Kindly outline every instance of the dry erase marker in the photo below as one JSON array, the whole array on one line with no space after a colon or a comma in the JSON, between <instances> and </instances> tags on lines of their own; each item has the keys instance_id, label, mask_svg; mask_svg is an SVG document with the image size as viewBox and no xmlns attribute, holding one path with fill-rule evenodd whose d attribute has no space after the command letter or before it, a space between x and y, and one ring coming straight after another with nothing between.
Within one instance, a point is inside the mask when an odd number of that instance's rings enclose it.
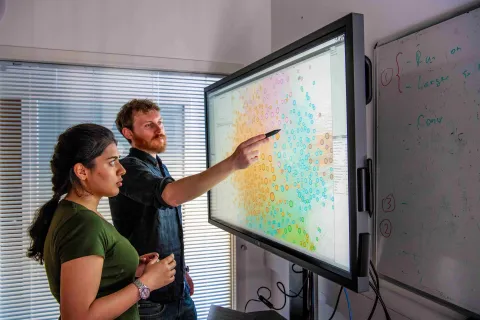
<instances>
[{"instance_id":1,"label":"dry erase marker","mask_svg":"<svg viewBox=\"0 0 480 320\"><path fill-rule=\"evenodd\" d=\"M267 138L276 134L281 131L281 129L277 129L272 131L271 131L265 134L266 135L266 139Z\"/></svg>"}]
</instances>

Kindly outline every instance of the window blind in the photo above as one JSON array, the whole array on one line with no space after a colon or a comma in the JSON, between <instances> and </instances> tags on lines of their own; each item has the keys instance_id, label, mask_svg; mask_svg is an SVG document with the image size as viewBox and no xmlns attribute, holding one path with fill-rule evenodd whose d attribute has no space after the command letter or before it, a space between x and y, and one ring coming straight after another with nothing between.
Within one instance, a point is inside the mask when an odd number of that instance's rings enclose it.
<instances>
[{"instance_id":1,"label":"window blind","mask_svg":"<svg viewBox=\"0 0 480 320\"><path fill-rule=\"evenodd\" d=\"M27 232L36 209L52 197L49 162L58 135L72 125L84 122L93 122L105 126L113 131L118 141L121 156L127 155L130 147L128 142L117 132L114 121L119 108L132 98L148 98L159 104L168 137L168 148L161 156L173 177L177 179L203 171L206 167L205 125L203 88L221 78L217 76L106 68L0 61L0 299L0 319L58 319L59 307L50 292L44 268L26 257L26 251L30 242ZM231 307L232 279L231 236L207 223L207 196L203 196L182 206L186 262L195 284L194 299L200 319L206 319L211 304ZM103 198L99 207L100 212L111 222L108 200Z\"/></svg>"}]
</instances>

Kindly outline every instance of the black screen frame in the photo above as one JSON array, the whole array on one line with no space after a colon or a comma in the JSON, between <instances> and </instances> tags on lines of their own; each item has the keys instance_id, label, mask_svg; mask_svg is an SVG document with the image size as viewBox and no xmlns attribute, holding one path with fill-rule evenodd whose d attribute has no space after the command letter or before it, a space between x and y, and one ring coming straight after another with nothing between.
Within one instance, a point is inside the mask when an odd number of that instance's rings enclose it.
<instances>
[{"instance_id":1,"label":"black screen frame","mask_svg":"<svg viewBox=\"0 0 480 320\"><path fill-rule=\"evenodd\" d=\"M368 276L360 275L359 242L359 233L368 233L368 212L359 212L358 205L359 193L357 189L357 170L366 166L366 113L364 32L363 15L352 13L340 19L261 59L224 78L204 89L206 129L207 167L210 167L210 139L208 114L209 94L259 72L296 55L341 35L345 35L345 40L347 124L348 168L349 210L350 262L350 272L334 266L328 263L310 256L247 230L211 216L211 191L208 192L208 222L213 225L290 261L323 277L333 281L356 292L368 291Z\"/></svg>"}]
</instances>

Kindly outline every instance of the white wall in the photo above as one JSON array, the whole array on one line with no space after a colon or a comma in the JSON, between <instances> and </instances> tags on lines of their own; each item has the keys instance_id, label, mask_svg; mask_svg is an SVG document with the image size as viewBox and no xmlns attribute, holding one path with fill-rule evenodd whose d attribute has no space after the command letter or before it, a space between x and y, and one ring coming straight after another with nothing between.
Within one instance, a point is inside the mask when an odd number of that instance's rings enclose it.
<instances>
[{"instance_id":1,"label":"white wall","mask_svg":"<svg viewBox=\"0 0 480 320\"><path fill-rule=\"evenodd\" d=\"M298 0L273 0L272 5L272 51L276 50L329 23L351 12L364 13L365 29L365 48L366 54L373 59L373 48L376 42L407 31L412 30L457 11L461 11L464 7L472 4L472 0L415 0L393 1L363 0L334 0L330 1ZM461 315L430 302L418 296L387 283L381 282L383 296L387 305L391 310L392 319L465 319ZM354 319L366 319L373 304L373 294L358 295L350 292L350 297L352 304ZM339 287L330 282L319 278L320 301L333 305L338 293ZM373 157L373 115L372 106L368 105L367 118L368 156ZM341 314L337 319L348 319L348 312L344 296L342 295L339 310ZM382 309L377 307L374 319L385 319Z\"/></svg>"},{"instance_id":2,"label":"white wall","mask_svg":"<svg viewBox=\"0 0 480 320\"><path fill-rule=\"evenodd\" d=\"M6 12L0 23L0 45L6 46L61 50L64 56L70 51L88 53L104 53L151 58L161 58L207 62L218 62L243 65L253 61L270 52L271 46L271 0L204 0L200 1L190 0L55 0L6 0Z\"/></svg>"}]
</instances>

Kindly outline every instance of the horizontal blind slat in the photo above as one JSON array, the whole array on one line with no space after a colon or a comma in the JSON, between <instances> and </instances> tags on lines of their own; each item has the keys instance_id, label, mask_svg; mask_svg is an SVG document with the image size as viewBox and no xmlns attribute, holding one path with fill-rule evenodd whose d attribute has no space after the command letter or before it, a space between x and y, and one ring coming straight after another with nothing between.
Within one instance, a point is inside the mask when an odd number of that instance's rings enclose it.
<instances>
[{"instance_id":1,"label":"horizontal blind slat","mask_svg":"<svg viewBox=\"0 0 480 320\"><path fill-rule=\"evenodd\" d=\"M220 78L215 76L139 70L118 69L0 61L0 148L2 152L0 159L0 319L56 319L58 315L58 305L50 292L44 267L26 258L26 251L30 244L28 230L37 208L52 197L49 163L58 135L70 126L82 122L94 122L112 130L118 142L118 149L122 156L128 154L130 147L115 127L115 117L120 107L133 97L153 99L160 106L168 138L168 148L161 158L175 179L204 171L206 166L204 94L203 89ZM231 306L231 286L230 235L207 223L207 196L203 196L183 206L183 217L186 261L189 266L196 285L195 301L199 319L205 319L211 304ZM111 222L108 200L103 198L97 209ZM217 263L210 265L205 257L214 258ZM17 289L20 282L23 289Z\"/></svg>"}]
</instances>

